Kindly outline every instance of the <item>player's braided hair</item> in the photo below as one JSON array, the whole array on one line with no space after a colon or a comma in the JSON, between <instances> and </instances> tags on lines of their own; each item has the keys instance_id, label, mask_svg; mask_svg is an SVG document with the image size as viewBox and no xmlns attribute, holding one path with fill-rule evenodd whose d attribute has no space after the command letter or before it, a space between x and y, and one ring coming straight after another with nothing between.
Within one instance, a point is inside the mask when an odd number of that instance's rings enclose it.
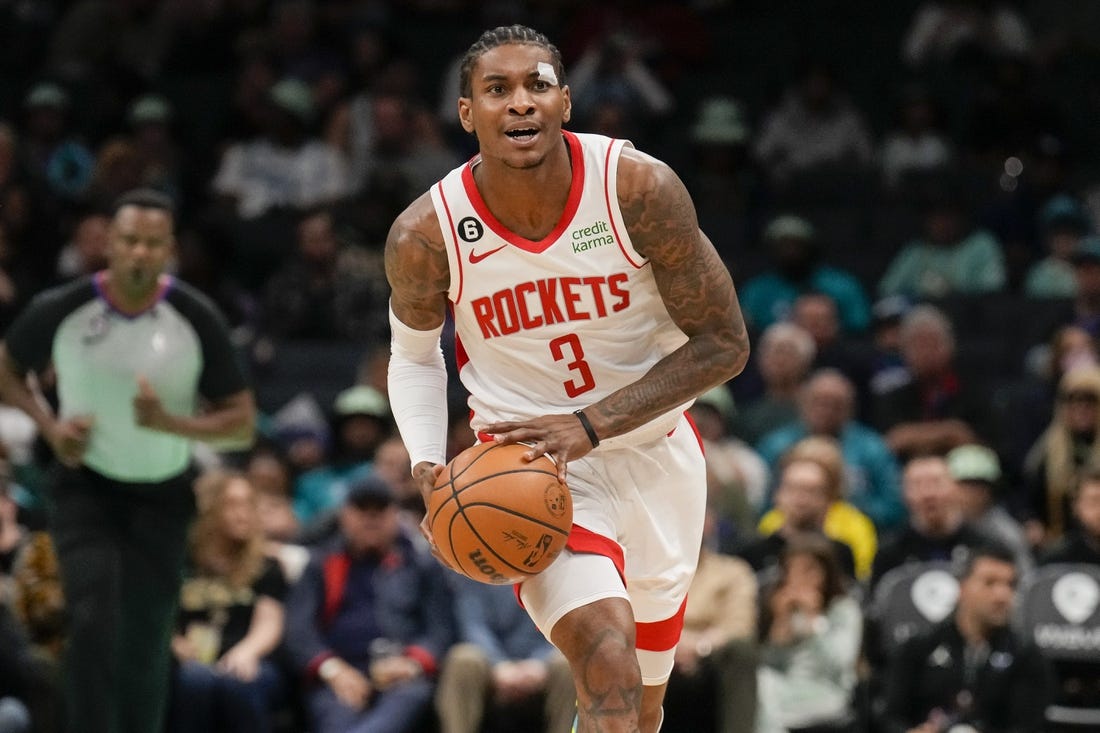
<instances>
[{"instance_id":1,"label":"player's braided hair","mask_svg":"<svg viewBox=\"0 0 1100 733\"><path fill-rule=\"evenodd\" d=\"M460 68L460 94L464 97L472 96L471 75L474 66L481 55L494 48L510 44L527 44L541 46L551 54L551 61L560 84L565 85L564 67L560 52L544 34L525 26L518 25L502 26L486 31L472 44L463 57Z\"/></svg>"}]
</instances>

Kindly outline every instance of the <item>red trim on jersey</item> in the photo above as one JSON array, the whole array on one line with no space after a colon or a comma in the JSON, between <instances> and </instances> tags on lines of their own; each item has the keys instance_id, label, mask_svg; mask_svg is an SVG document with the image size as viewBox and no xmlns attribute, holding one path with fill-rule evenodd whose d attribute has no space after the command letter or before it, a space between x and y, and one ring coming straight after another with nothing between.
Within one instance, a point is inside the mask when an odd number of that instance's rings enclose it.
<instances>
[{"instance_id":1,"label":"red trim on jersey","mask_svg":"<svg viewBox=\"0 0 1100 733\"><path fill-rule=\"evenodd\" d=\"M616 225L616 218L613 213L610 197L609 175L610 169L610 159L612 151L614 148L614 141L609 145L605 156L604 179L604 188L605 204L607 208L612 231L616 241L624 257L631 265L637 269L641 269L646 263L638 263L628 254L621 236Z\"/></svg>"},{"instance_id":2,"label":"red trim on jersey","mask_svg":"<svg viewBox=\"0 0 1100 733\"><path fill-rule=\"evenodd\" d=\"M459 250L457 232L455 228L452 215L445 194L441 180L437 185L440 199L444 207L452 237L451 242L455 251L458 270L457 276L458 282L456 293L453 299L454 302L459 302L461 298L463 284L461 252Z\"/></svg>"},{"instance_id":3,"label":"red trim on jersey","mask_svg":"<svg viewBox=\"0 0 1100 733\"><path fill-rule=\"evenodd\" d=\"M636 622L636 648L649 651L661 652L673 649L679 641L683 627L686 602L686 597L676 614L664 620L653 622Z\"/></svg>"},{"instance_id":4,"label":"red trim on jersey","mask_svg":"<svg viewBox=\"0 0 1100 733\"><path fill-rule=\"evenodd\" d=\"M578 208L582 197L585 173L584 158L579 140L570 132L563 130L562 134L568 147L572 164L572 179L566 205L559 220L552 231L544 238L536 242L525 238L507 229L493 214L484 201L473 178L473 166L471 162L462 170L462 181L467 195L476 213L494 233L509 243L525 251L537 254L543 252L555 242L570 224Z\"/></svg>"},{"instance_id":5,"label":"red trim on jersey","mask_svg":"<svg viewBox=\"0 0 1100 733\"><path fill-rule=\"evenodd\" d=\"M685 411L684 415L692 430L700 447L701 453L705 454L704 442L700 434L696 424L689 411Z\"/></svg>"}]
</instances>

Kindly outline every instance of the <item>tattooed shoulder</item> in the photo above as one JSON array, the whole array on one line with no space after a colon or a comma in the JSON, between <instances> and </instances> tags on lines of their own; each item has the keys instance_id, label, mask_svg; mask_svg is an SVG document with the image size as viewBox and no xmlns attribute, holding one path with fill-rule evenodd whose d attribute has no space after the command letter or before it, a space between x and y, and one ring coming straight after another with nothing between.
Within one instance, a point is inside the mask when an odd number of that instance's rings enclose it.
<instances>
[{"instance_id":1,"label":"tattooed shoulder","mask_svg":"<svg viewBox=\"0 0 1100 733\"><path fill-rule=\"evenodd\" d=\"M392 292L391 298L395 310L410 327L417 328L433 328L441 310L450 279L446 247L438 219L429 195L424 194L410 205L394 222L388 234L385 249L385 270Z\"/></svg>"},{"instance_id":2,"label":"tattooed shoulder","mask_svg":"<svg viewBox=\"0 0 1100 733\"><path fill-rule=\"evenodd\" d=\"M694 244L698 237L698 222L694 206L684 184L668 165L644 153L627 147L620 158L617 180L619 204L634 247L645 257L662 261L671 265L695 255Z\"/></svg>"}]
</instances>

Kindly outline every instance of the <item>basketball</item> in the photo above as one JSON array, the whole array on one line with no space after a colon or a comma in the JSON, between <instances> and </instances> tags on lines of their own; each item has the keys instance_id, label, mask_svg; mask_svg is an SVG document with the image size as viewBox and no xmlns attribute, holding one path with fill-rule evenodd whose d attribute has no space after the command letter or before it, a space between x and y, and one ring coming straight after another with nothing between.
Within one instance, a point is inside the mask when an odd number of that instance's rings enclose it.
<instances>
[{"instance_id":1,"label":"basketball","mask_svg":"<svg viewBox=\"0 0 1100 733\"><path fill-rule=\"evenodd\" d=\"M522 459L529 446L518 444L501 444L490 442L473 446L456 455L440 475L429 498L428 510L429 526L439 553L457 572L479 582L490 584L513 584L539 573L551 564L565 546L572 524L573 507L569 489L558 478L555 463L545 455L529 462Z\"/></svg>"}]
</instances>

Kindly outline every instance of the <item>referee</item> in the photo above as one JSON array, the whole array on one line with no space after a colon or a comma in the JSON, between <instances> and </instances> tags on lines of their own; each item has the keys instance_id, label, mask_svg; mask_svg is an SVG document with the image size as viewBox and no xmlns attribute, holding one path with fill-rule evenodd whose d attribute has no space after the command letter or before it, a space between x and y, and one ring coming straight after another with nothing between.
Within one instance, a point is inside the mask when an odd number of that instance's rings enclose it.
<instances>
[{"instance_id":1,"label":"referee","mask_svg":"<svg viewBox=\"0 0 1100 733\"><path fill-rule=\"evenodd\" d=\"M254 433L255 404L223 318L204 296L164 272L175 249L173 202L158 192L141 189L124 194L114 205L105 271L41 292L12 323L0 348L0 398L28 413L58 458L50 482L50 528L59 557L68 618L67 649L63 663L67 730L81 733L158 733L163 729L169 674L169 644L182 570L187 529L194 512L192 440L210 441L227 448L248 446ZM52 363L56 376L58 415L52 412L26 375L43 373Z\"/></svg>"}]
</instances>

